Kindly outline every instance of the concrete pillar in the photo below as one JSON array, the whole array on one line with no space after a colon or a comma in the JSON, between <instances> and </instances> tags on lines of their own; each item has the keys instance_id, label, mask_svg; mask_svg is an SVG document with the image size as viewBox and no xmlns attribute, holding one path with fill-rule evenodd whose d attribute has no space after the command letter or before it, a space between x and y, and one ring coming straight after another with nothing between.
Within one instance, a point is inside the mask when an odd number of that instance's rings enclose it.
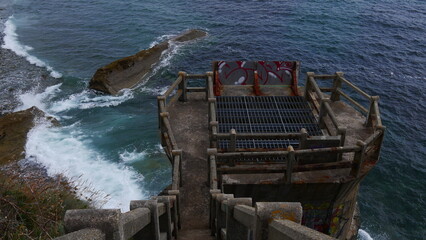
<instances>
[{"instance_id":1,"label":"concrete pillar","mask_svg":"<svg viewBox=\"0 0 426 240\"><path fill-rule=\"evenodd\" d=\"M216 239L221 239L221 230L222 228L226 228L226 213L222 211L221 207L222 201L224 201L230 198L233 198L233 194L217 194L216 197L216 208L215 206L216 214Z\"/></svg>"},{"instance_id":2,"label":"concrete pillar","mask_svg":"<svg viewBox=\"0 0 426 240\"><path fill-rule=\"evenodd\" d=\"M88 228L95 228L101 230L105 235L105 239L110 240L121 240L123 237L123 229L121 223L121 211L118 209L75 209L75 210L67 210L64 219L65 232L68 233Z\"/></svg>"},{"instance_id":3,"label":"concrete pillar","mask_svg":"<svg viewBox=\"0 0 426 240\"><path fill-rule=\"evenodd\" d=\"M177 234L178 229L181 229L181 225L180 210L180 194L179 190L169 190L167 191L168 195L176 197L175 198L175 202L174 207L175 217L174 224L175 222L176 236Z\"/></svg>"},{"instance_id":4,"label":"concrete pillar","mask_svg":"<svg viewBox=\"0 0 426 240\"><path fill-rule=\"evenodd\" d=\"M222 192L218 189L213 189L211 190L210 191L210 213L209 224L211 231L211 236L214 236L216 232L216 227L215 223L216 215L216 196Z\"/></svg>"},{"instance_id":5,"label":"concrete pillar","mask_svg":"<svg viewBox=\"0 0 426 240\"><path fill-rule=\"evenodd\" d=\"M172 240L173 237L172 232L172 213L171 209L172 205L172 201L173 201L171 196L156 196L158 197L154 197L158 200L159 203L164 203L166 207L166 214L165 214L162 216L160 216L159 225L160 223L160 232L167 232L167 240Z\"/></svg>"},{"instance_id":6,"label":"concrete pillar","mask_svg":"<svg viewBox=\"0 0 426 240\"><path fill-rule=\"evenodd\" d=\"M333 91L331 95L330 99L332 102L341 100L340 99L340 94L336 91L339 90L340 90L342 82L341 81L342 76L343 78L344 73L342 72L336 72L335 74L335 78L333 82Z\"/></svg>"},{"instance_id":7,"label":"concrete pillar","mask_svg":"<svg viewBox=\"0 0 426 240\"><path fill-rule=\"evenodd\" d=\"M300 224L302 219L302 208L301 203L297 202L258 202L255 204L256 214L256 220L254 234L254 240L268 240L268 235L269 231L268 229L269 223L275 220L281 220L286 219Z\"/></svg>"},{"instance_id":8,"label":"concrete pillar","mask_svg":"<svg viewBox=\"0 0 426 240\"><path fill-rule=\"evenodd\" d=\"M149 209L151 213L151 222L134 236L133 239L137 240L142 239L140 240L145 239L160 240L160 226L159 222L158 201L156 200L140 200L136 201L131 201L130 204L130 210L136 209L137 208L144 207Z\"/></svg>"},{"instance_id":9,"label":"concrete pillar","mask_svg":"<svg viewBox=\"0 0 426 240\"><path fill-rule=\"evenodd\" d=\"M249 234L250 232L248 228L234 219L234 207L237 205L241 205L252 206L252 199L250 198L232 198L227 200L226 209L226 240L246 240L249 238Z\"/></svg>"},{"instance_id":10,"label":"concrete pillar","mask_svg":"<svg viewBox=\"0 0 426 240\"><path fill-rule=\"evenodd\" d=\"M187 102L185 101L189 100L187 98L187 73L185 72L179 72L179 76L183 77L179 85L179 89L182 90L182 93L180 97L179 96L179 101Z\"/></svg>"}]
</instances>

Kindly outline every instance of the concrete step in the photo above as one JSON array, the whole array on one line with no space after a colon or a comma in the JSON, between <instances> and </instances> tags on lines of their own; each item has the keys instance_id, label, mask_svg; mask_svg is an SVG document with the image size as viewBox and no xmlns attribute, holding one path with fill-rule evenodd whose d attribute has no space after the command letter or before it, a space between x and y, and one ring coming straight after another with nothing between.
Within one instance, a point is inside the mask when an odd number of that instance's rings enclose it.
<instances>
[{"instance_id":1,"label":"concrete step","mask_svg":"<svg viewBox=\"0 0 426 240\"><path fill-rule=\"evenodd\" d=\"M210 229L188 229L186 230L182 230L178 232L178 240L212 240L216 239L214 237L210 235Z\"/></svg>"}]
</instances>

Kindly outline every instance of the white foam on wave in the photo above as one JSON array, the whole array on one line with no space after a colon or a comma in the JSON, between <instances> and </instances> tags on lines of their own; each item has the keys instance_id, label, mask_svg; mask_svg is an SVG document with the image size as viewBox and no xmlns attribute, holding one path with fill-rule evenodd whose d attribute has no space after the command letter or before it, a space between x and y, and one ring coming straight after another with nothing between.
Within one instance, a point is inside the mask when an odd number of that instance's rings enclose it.
<instances>
[{"instance_id":1,"label":"white foam on wave","mask_svg":"<svg viewBox=\"0 0 426 240\"><path fill-rule=\"evenodd\" d=\"M88 109L98 107L106 107L117 106L126 101L133 98L133 92L129 89L124 89L120 94L115 96L111 95L97 95L92 92L88 90L83 90L82 92L73 94L66 99L58 101L51 106L49 110L54 113L58 113L72 109Z\"/></svg>"},{"instance_id":2,"label":"white foam on wave","mask_svg":"<svg viewBox=\"0 0 426 240\"><path fill-rule=\"evenodd\" d=\"M35 106L45 112L49 111L48 110L48 101L52 99L57 93L62 92L60 88L62 84L58 84L56 85L50 86L45 89L46 90L40 93L37 93L33 91L29 91L22 94L18 97L21 102L21 104L13 111L18 111L30 108L30 107Z\"/></svg>"},{"instance_id":3,"label":"white foam on wave","mask_svg":"<svg viewBox=\"0 0 426 240\"><path fill-rule=\"evenodd\" d=\"M90 142L83 133L77 130L75 126L59 128L50 128L48 123L40 123L30 131L26 145L26 157L30 160L35 161L46 167L47 173L51 176L58 174L63 174L69 179L76 181L72 183L78 187L78 192L82 198L89 198L93 199L96 207L109 208L120 208L124 211L129 211L129 201L137 199L145 199L144 191L140 186L143 176L124 164L116 163L109 161L101 154L90 148Z\"/></svg>"},{"instance_id":4,"label":"white foam on wave","mask_svg":"<svg viewBox=\"0 0 426 240\"><path fill-rule=\"evenodd\" d=\"M159 37L156 38L149 46L149 48L151 48L158 44L167 40L169 40L173 37L177 35L168 34L164 34L166 35L163 35Z\"/></svg>"},{"instance_id":5,"label":"white foam on wave","mask_svg":"<svg viewBox=\"0 0 426 240\"><path fill-rule=\"evenodd\" d=\"M168 90L169 86L159 87L149 87L143 86L140 90L145 93L147 93L154 96L162 95Z\"/></svg>"},{"instance_id":6,"label":"white foam on wave","mask_svg":"<svg viewBox=\"0 0 426 240\"><path fill-rule=\"evenodd\" d=\"M39 67L43 67L47 69L52 77L57 78L63 77L60 73L56 71L50 66L43 61L36 57L28 52L34 49L30 46L21 44L18 39L18 35L16 32L16 26L14 23L15 18L11 15L5 23L4 32L3 30L4 35L2 48L9 49L19 56L26 58L27 61Z\"/></svg>"},{"instance_id":7,"label":"white foam on wave","mask_svg":"<svg viewBox=\"0 0 426 240\"><path fill-rule=\"evenodd\" d=\"M119 153L119 156L120 160L126 163L131 163L145 159L148 153L145 151L139 152L135 149L132 151L124 150L123 152Z\"/></svg>"},{"instance_id":8,"label":"white foam on wave","mask_svg":"<svg viewBox=\"0 0 426 240\"><path fill-rule=\"evenodd\" d=\"M152 71L153 74L152 75L156 74L157 71L163 68L168 66L170 63L170 62L174 55L176 55L181 47L184 43L178 43L171 41L169 41L169 48L166 50L162 52L160 63L157 64Z\"/></svg>"},{"instance_id":9,"label":"white foam on wave","mask_svg":"<svg viewBox=\"0 0 426 240\"><path fill-rule=\"evenodd\" d=\"M59 116L61 112L73 109L88 109L98 107L106 107L117 106L126 101L133 98L134 96L132 91L128 89L123 90L120 94L115 96L109 95L98 95L88 90L84 90L81 92L70 95L69 97L61 100L51 100L55 97L62 91L61 89L62 83L47 87L42 93L38 93L33 90L21 94L17 97L22 103L13 111L18 111L30 108L30 107L35 106L47 113L59 119L63 117Z\"/></svg>"},{"instance_id":10,"label":"white foam on wave","mask_svg":"<svg viewBox=\"0 0 426 240\"><path fill-rule=\"evenodd\" d=\"M360 239L361 240L373 240L373 239L369 233L362 229L359 229L358 234L358 235Z\"/></svg>"}]
</instances>

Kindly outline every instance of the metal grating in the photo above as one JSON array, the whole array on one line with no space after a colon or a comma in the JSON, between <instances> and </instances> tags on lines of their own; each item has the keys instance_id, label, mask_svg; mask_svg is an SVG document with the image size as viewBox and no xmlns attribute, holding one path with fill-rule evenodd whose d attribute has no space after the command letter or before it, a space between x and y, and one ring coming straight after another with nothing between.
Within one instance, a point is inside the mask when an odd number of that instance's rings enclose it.
<instances>
[{"instance_id":1,"label":"metal grating","mask_svg":"<svg viewBox=\"0 0 426 240\"><path fill-rule=\"evenodd\" d=\"M290 133L299 132L304 127L310 136L321 136L322 132L315 117L313 116L312 111L307 102L303 97L299 96L217 96L217 102L216 109L218 124L218 133L227 133L234 128L237 132L244 133ZM298 147L298 140L266 140L254 139L252 140L237 140L236 147L244 149L253 149L260 148L267 149L286 148L290 145L296 148ZM229 140L222 140L218 142L220 149L227 149L229 145Z\"/></svg>"}]
</instances>

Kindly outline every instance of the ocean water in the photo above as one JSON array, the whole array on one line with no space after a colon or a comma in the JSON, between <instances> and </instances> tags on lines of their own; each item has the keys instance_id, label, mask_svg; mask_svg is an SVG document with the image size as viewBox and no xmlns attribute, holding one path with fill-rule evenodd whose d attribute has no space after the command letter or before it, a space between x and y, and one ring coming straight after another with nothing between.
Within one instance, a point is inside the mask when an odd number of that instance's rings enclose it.
<instances>
[{"instance_id":1,"label":"ocean water","mask_svg":"<svg viewBox=\"0 0 426 240\"><path fill-rule=\"evenodd\" d=\"M426 128L426 2L418 0L397 1L393 0L314 0L282 1L278 0L188 1L139 0L117 1L84 0L66 1L45 0L37 2L26 0L0 0L0 29L2 33L0 55L0 96L2 113L19 110L35 105L60 121L61 128L49 128L47 123L40 122L29 134L26 149L28 159L43 164L49 174L62 173L81 186L80 195L95 199L100 207L128 209L129 200L146 198L157 193L170 183L170 165L159 145L156 114L156 98L176 77L177 72L181 70L193 73L202 73L210 70L211 61L239 59L256 60L298 60L302 62L301 80L303 84L307 70L324 74L344 71L347 78L372 95L379 95L383 120L388 129L379 163L361 184L359 200L362 216L362 230L359 234L360 239L423 239L426 234L426 136L424 132ZM204 29L209 33L209 37L194 43L177 45L168 51L149 79L135 88L123 91L117 96L99 95L87 89L88 82L96 69L118 58L130 55L190 28Z\"/></svg>"}]
</instances>

